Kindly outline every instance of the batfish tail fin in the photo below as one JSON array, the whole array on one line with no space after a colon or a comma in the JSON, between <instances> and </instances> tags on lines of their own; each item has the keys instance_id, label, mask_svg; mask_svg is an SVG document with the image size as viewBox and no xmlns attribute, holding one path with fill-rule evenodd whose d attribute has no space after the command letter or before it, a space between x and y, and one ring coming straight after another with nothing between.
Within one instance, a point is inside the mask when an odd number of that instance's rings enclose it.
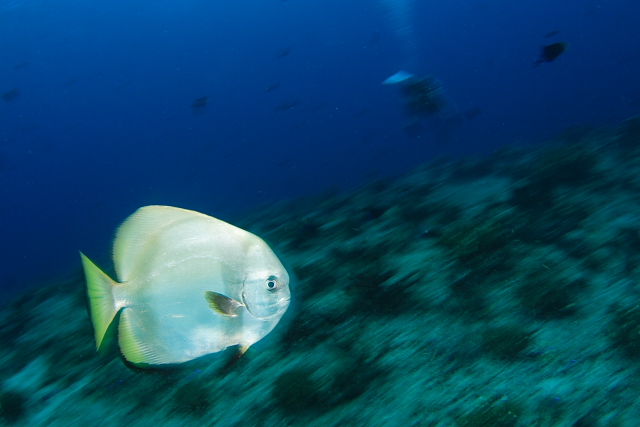
<instances>
[{"instance_id":1,"label":"batfish tail fin","mask_svg":"<svg viewBox=\"0 0 640 427\"><path fill-rule=\"evenodd\" d=\"M89 302L90 314L94 329L96 346L97 350L100 350L110 325L113 321L119 309L116 305L112 290L112 287L118 284L114 281L90 260L84 254L80 253L87 283L87 294Z\"/></svg>"}]
</instances>

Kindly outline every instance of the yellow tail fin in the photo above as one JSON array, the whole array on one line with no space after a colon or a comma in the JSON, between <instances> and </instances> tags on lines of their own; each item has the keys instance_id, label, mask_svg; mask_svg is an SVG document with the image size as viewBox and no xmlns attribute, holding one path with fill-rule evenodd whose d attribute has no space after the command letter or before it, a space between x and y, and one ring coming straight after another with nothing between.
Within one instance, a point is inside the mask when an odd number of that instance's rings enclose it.
<instances>
[{"instance_id":1,"label":"yellow tail fin","mask_svg":"<svg viewBox=\"0 0 640 427\"><path fill-rule=\"evenodd\" d=\"M80 253L85 273L87 285L87 290L91 317L94 328L96 347L99 351L104 339L105 335L119 308L116 306L112 291L113 286L118 284L101 270L91 261L84 254Z\"/></svg>"}]
</instances>

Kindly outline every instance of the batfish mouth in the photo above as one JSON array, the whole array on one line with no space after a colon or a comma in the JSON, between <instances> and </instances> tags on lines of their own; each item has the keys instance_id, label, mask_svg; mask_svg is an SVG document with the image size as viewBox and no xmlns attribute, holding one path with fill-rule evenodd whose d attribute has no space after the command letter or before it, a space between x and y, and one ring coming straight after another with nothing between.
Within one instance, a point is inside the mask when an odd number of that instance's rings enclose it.
<instances>
[{"instance_id":1,"label":"batfish mouth","mask_svg":"<svg viewBox=\"0 0 640 427\"><path fill-rule=\"evenodd\" d=\"M283 298L279 300L278 301L276 305L278 309L276 314L284 314L288 308L290 304L291 298Z\"/></svg>"},{"instance_id":2,"label":"batfish mouth","mask_svg":"<svg viewBox=\"0 0 640 427\"><path fill-rule=\"evenodd\" d=\"M275 304L259 306L261 305L257 306L262 309L269 314L260 315L254 307L247 303L243 293L242 297L243 303L247 311L255 318L266 321L271 320L275 318L281 317L287 310L290 303L290 298L282 298L278 300ZM273 313L272 310L276 310Z\"/></svg>"},{"instance_id":3,"label":"batfish mouth","mask_svg":"<svg viewBox=\"0 0 640 427\"><path fill-rule=\"evenodd\" d=\"M278 301L277 305L280 306L284 306L285 310L289 305L291 300L290 296L289 298L282 298L279 300Z\"/></svg>"}]
</instances>

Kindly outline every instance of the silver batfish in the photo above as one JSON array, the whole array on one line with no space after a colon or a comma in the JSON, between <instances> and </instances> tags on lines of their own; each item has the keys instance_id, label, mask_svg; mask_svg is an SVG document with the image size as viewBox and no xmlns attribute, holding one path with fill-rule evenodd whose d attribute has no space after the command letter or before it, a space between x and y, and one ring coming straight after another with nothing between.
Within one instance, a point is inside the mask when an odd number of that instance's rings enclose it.
<instances>
[{"instance_id":1,"label":"silver batfish","mask_svg":"<svg viewBox=\"0 0 640 427\"><path fill-rule=\"evenodd\" d=\"M96 347L100 350L108 328L120 311L117 327L120 348L126 360L140 366L182 363L238 344L241 355L254 343L266 336L277 324L290 304L289 274L268 245L257 236L220 220L194 211L165 206L147 206L139 209L119 227L114 244L114 263L119 283L114 281L81 253L86 278L91 317L95 333Z\"/></svg>"}]
</instances>

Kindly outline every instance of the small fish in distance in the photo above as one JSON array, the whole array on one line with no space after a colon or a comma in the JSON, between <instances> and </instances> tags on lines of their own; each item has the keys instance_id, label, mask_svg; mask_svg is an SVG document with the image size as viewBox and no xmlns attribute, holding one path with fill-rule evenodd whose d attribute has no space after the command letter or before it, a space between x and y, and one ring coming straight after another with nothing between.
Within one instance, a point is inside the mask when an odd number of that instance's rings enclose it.
<instances>
[{"instance_id":1,"label":"small fish in distance","mask_svg":"<svg viewBox=\"0 0 640 427\"><path fill-rule=\"evenodd\" d=\"M206 113L207 109L208 102L208 98L209 97L205 96L194 100L191 105L191 108L194 116L197 116Z\"/></svg>"},{"instance_id":2,"label":"small fish in distance","mask_svg":"<svg viewBox=\"0 0 640 427\"><path fill-rule=\"evenodd\" d=\"M569 46L569 42L559 42L544 46L543 46L541 51L540 58L534 62L533 68L540 66L543 62L551 62L558 58L562 54L567 50Z\"/></svg>"},{"instance_id":3,"label":"small fish in distance","mask_svg":"<svg viewBox=\"0 0 640 427\"><path fill-rule=\"evenodd\" d=\"M13 66L13 69L16 70L20 69L25 68L31 64L27 61L25 61L20 63L19 63Z\"/></svg>"},{"instance_id":4,"label":"small fish in distance","mask_svg":"<svg viewBox=\"0 0 640 427\"><path fill-rule=\"evenodd\" d=\"M21 94L18 90L14 88L2 94L2 99L6 102L12 101L13 100L17 98Z\"/></svg>"},{"instance_id":5,"label":"small fish in distance","mask_svg":"<svg viewBox=\"0 0 640 427\"><path fill-rule=\"evenodd\" d=\"M280 59L288 55L292 52L292 48L295 46L293 44L289 46L280 50L275 54L275 58L278 59Z\"/></svg>"},{"instance_id":6,"label":"small fish in distance","mask_svg":"<svg viewBox=\"0 0 640 427\"><path fill-rule=\"evenodd\" d=\"M200 108L202 108L208 105L208 98L209 97L205 96L194 100L191 105L191 107L195 109Z\"/></svg>"},{"instance_id":7,"label":"small fish in distance","mask_svg":"<svg viewBox=\"0 0 640 427\"><path fill-rule=\"evenodd\" d=\"M67 88L73 85L79 81L79 79L78 77L74 77L74 78L69 79L63 83L63 87Z\"/></svg>"},{"instance_id":8,"label":"small fish in distance","mask_svg":"<svg viewBox=\"0 0 640 427\"><path fill-rule=\"evenodd\" d=\"M279 112L290 110L297 106L299 103L298 99L293 101L285 101L281 103L274 108L274 111Z\"/></svg>"},{"instance_id":9,"label":"small fish in distance","mask_svg":"<svg viewBox=\"0 0 640 427\"><path fill-rule=\"evenodd\" d=\"M281 85L281 83L280 82L276 82L269 85L265 88L265 92L269 92L279 88Z\"/></svg>"}]
</instances>

